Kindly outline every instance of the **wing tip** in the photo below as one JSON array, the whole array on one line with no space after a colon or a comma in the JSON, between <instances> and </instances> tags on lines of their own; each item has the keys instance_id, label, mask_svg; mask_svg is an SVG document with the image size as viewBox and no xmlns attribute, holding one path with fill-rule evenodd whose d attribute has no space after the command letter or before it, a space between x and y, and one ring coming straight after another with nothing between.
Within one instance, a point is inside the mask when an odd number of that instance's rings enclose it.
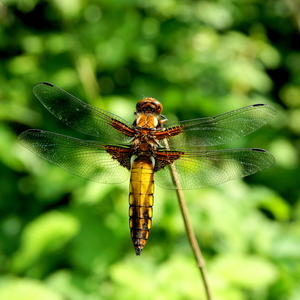
<instances>
[{"instance_id":1,"label":"wing tip","mask_svg":"<svg viewBox=\"0 0 300 300\"><path fill-rule=\"evenodd\" d=\"M46 85L50 87L54 87L54 85L50 83L46 82L40 82L36 84L33 86L33 93L37 87L44 85Z\"/></svg>"},{"instance_id":2,"label":"wing tip","mask_svg":"<svg viewBox=\"0 0 300 300\"><path fill-rule=\"evenodd\" d=\"M270 163L266 168L270 168L271 167L276 163L276 159L275 158L272 154L273 153L271 153L266 150L258 148L252 148L252 151L261 152L265 153L269 158L270 159ZM265 168L262 169L263 171Z\"/></svg>"},{"instance_id":3,"label":"wing tip","mask_svg":"<svg viewBox=\"0 0 300 300\"><path fill-rule=\"evenodd\" d=\"M273 112L273 116L275 116L277 112L276 113L276 109L272 106L268 104L259 103L257 104L253 104L252 107L266 107L272 111Z\"/></svg>"},{"instance_id":4,"label":"wing tip","mask_svg":"<svg viewBox=\"0 0 300 300\"><path fill-rule=\"evenodd\" d=\"M54 85L50 83L46 82L42 82L42 84L47 85L53 87Z\"/></svg>"},{"instance_id":5,"label":"wing tip","mask_svg":"<svg viewBox=\"0 0 300 300\"><path fill-rule=\"evenodd\" d=\"M29 136L26 134L35 133L40 133L44 131L37 129L29 129L25 131L20 134L19 135L17 138L18 143L21 144L21 145L27 147L24 145L24 141L26 144L26 138Z\"/></svg>"},{"instance_id":6,"label":"wing tip","mask_svg":"<svg viewBox=\"0 0 300 300\"><path fill-rule=\"evenodd\" d=\"M40 82L39 84L47 85L51 87L55 86L54 85L50 83L46 82Z\"/></svg>"},{"instance_id":7,"label":"wing tip","mask_svg":"<svg viewBox=\"0 0 300 300\"><path fill-rule=\"evenodd\" d=\"M258 148L252 148L253 151L268 152L266 150Z\"/></svg>"},{"instance_id":8,"label":"wing tip","mask_svg":"<svg viewBox=\"0 0 300 300\"><path fill-rule=\"evenodd\" d=\"M25 131L20 134L19 137L27 133L32 132L40 133L44 131L43 130L35 129L29 129Z\"/></svg>"},{"instance_id":9,"label":"wing tip","mask_svg":"<svg viewBox=\"0 0 300 300\"><path fill-rule=\"evenodd\" d=\"M25 132L43 132L43 130L37 129L30 129Z\"/></svg>"}]
</instances>

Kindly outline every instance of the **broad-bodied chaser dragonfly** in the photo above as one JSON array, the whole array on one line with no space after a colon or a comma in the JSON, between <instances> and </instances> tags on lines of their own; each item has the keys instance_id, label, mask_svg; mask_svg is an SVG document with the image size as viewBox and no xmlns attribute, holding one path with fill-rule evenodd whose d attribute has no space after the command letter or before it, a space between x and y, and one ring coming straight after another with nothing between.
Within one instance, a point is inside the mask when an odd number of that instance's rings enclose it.
<instances>
[{"instance_id":1,"label":"broad-bodied chaser dragonfly","mask_svg":"<svg viewBox=\"0 0 300 300\"><path fill-rule=\"evenodd\" d=\"M152 212L154 188L154 177L158 186L167 189L175 189L179 188L171 175L170 166L175 166L181 189L195 189L217 185L233 179L244 177L270 167L275 163L274 157L268 152L262 149L250 148L219 150L207 150L203 147L218 145L232 141L249 134L261 127L273 118L276 113L272 106L264 104L255 104L213 117L208 117L177 122L165 127L167 118L161 114L163 109L162 104L154 98L147 97L137 103L133 125L116 115L83 102L65 91L49 83L42 82L35 85L32 91L47 109L64 123L79 132L99 138L100 141L82 140L54 133L36 129L31 129L22 133L18 139L21 144L37 155L71 173L92 181L109 184L115 184L123 182L130 177L129 208L129 222L132 241L137 255L140 255L147 241L152 225Z\"/></svg>"}]
</instances>

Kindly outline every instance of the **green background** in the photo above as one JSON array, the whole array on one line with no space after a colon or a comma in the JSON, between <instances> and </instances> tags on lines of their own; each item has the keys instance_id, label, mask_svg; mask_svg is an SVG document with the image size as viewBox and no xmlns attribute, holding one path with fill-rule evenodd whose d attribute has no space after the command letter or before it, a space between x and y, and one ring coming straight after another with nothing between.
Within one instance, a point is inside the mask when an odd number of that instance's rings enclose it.
<instances>
[{"instance_id":1,"label":"green background","mask_svg":"<svg viewBox=\"0 0 300 300\"><path fill-rule=\"evenodd\" d=\"M37 128L80 138L88 138L68 128L46 110L32 93L32 86L39 81L51 82L92 105L108 110L132 122L136 102L145 96L156 97L164 104L164 113L170 121L212 116L255 103L273 104L277 111L276 119L251 135L225 145L223 148L248 147L263 148L273 153L277 162L272 168L243 179L233 181L215 187L185 192L192 222L206 262L208 277L214 299L300 300L300 200L299 196L300 98L300 8L298 0L239 0L193 1L166 0L92 1L87 0L21 1L0 1L0 49L1 53L0 88L0 300L123 299L204 299L202 283L186 236L175 193L156 187L153 226L150 238L140 258L135 256L128 228L128 182L120 185L104 185L90 182L67 173L34 155L17 143L17 135L28 128Z\"/></svg>"}]
</instances>

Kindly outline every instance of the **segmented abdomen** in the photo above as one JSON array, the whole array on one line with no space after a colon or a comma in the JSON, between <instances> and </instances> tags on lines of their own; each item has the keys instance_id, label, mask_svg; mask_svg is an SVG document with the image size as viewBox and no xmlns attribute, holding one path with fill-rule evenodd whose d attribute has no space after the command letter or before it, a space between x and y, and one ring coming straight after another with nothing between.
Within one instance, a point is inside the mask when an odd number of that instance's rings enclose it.
<instances>
[{"instance_id":1,"label":"segmented abdomen","mask_svg":"<svg viewBox=\"0 0 300 300\"><path fill-rule=\"evenodd\" d=\"M154 167L151 160L148 156L138 156L133 163L131 171L130 183L129 206L129 221L131 236L135 249L136 255L140 255L142 250L146 243L149 236L150 230L152 226L152 218L153 212L152 208L153 204L154 184Z\"/></svg>"}]
</instances>

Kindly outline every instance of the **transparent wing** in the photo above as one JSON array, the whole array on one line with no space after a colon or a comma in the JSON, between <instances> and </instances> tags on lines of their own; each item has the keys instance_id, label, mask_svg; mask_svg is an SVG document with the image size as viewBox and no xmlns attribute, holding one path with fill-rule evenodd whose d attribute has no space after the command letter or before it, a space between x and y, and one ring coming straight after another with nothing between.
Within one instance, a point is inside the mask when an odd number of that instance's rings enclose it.
<instances>
[{"instance_id":1,"label":"transparent wing","mask_svg":"<svg viewBox=\"0 0 300 300\"><path fill-rule=\"evenodd\" d=\"M231 180L247 176L272 166L275 162L274 157L267 151L260 149L249 149L244 149L221 150L201 151L186 151L173 163L175 167L182 189L195 189L217 185ZM177 189L171 175L170 166L167 166L155 173L155 183L161 187L168 189ZM167 152L163 152L166 156Z\"/></svg>"},{"instance_id":2,"label":"transparent wing","mask_svg":"<svg viewBox=\"0 0 300 300\"><path fill-rule=\"evenodd\" d=\"M111 155L107 153L103 143L92 141L81 140L50 132L33 129L23 132L18 138L19 143L40 157L52 163L57 165L66 171L86 179L102 183L112 183L116 184L125 181L129 176L129 171L125 168L121 166L117 160L112 159ZM129 148L123 148L126 150Z\"/></svg>"},{"instance_id":3,"label":"transparent wing","mask_svg":"<svg viewBox=\"0 0 300 300\"><path fill-rule=\"evenodd\" d=\"M223 114L218 116L189 120L171 124L164 129L167 130L177 127L181 127L180 129L181 133L168 139L170 149L178 148L199 147L218 145L226 143L235 140L251 133L270 121L276 115L276 111L272 106L264 104L255 104Z\"/></svg>"},{"instance_id":4,"label":"transparent wing","mask_svg":"<svg viewBox=\"0 0 300 300\"><path fill-rule=\"evenodd\" d=\"M126 143L130 141L131 137L127 136L126 132L132 132L132 125L121 118L111 113L88 104L82 101L65 91L49 83L42 82L37 84L33 88L33 92L43 105L55 116L68 126L82 133L101 138L102 141L114 141ZM119 123L123 124L123 132L116 130L112 125L115 123Z\"/></svg>"}]
</instances>

